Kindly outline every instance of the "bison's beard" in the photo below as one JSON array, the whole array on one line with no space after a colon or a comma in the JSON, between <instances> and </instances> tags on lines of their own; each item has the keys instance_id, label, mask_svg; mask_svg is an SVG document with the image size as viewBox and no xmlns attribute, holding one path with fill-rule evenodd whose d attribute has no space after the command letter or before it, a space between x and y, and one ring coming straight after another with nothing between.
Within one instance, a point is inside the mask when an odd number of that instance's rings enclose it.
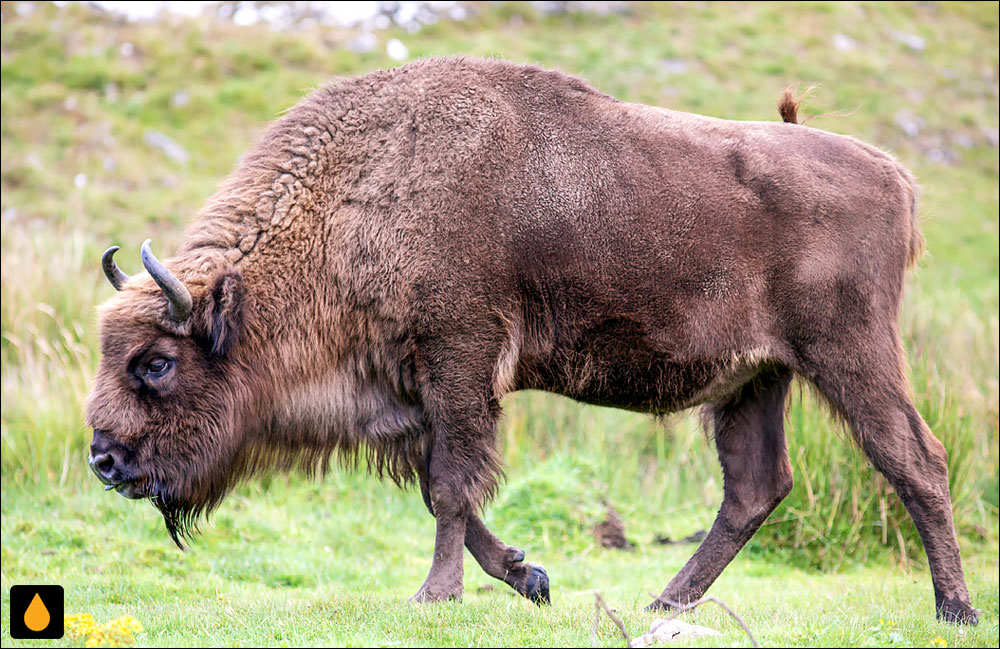
<instances>
[{"instance_id":1,"label":"bison's beard","mask_svg":"<svg viewBox=\"0 0 1000 649\"><path fill-rule=\"evenodd\" d=\"M156 479L151 481L148 497L154 506L162 515L167 530L172 540L182 551L186 549L184 541L189 541L199 532L198 523L202 517L206 517L218 506L230 489L232 475L217 476L215 480L205 481L195 484L183 480L177 483Z\"/></svg>"},{"instance_id":2,"label":"bison's beard","mask_svg":"<svg viewBox=\"0 0 1000 649\"><path fill-rule=\"evenodd\" d=\"M154 494L149 497L153 504L163 517L166 528L172 540L183 552L186 548L182 540L189 540L198 530L197 523L201 512L183 504L171 498Z\"/></svg>"}]
</instances>

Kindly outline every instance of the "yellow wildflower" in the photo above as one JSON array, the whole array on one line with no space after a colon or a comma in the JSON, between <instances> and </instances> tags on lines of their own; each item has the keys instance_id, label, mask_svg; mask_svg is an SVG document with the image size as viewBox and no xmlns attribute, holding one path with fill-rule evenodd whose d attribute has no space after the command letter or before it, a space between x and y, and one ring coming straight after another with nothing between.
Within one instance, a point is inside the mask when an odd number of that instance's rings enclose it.
<instances>
[{"instance_id":1,"label":"yellow wildflower","mask_svg":"<svg viewBox=\"0 0 1000 649\"><path fill-rule=\"evenodd\" d=\"M130 645L135 642L135 635L143 631L142 625L137 619L130 615L126 615L102 624L97 624L92 615L88 613L82 613L64 617L67 630L71 638L77 638L86 637L85 646L89 648L100 647L122 647Z\"/></svg>"}]
</instances>

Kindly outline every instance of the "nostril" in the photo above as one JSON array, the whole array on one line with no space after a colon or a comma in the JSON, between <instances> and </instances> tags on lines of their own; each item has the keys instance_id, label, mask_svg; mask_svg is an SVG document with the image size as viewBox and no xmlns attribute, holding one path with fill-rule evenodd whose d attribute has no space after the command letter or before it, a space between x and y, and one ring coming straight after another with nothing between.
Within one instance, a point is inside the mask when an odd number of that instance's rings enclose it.
<instances>
[{"instance_id":1,"label":"nostril","mask_svg":"<svg viewBox=\"0 0 1000 649\"><path fill-rule=\"evenodd\" d=\"M97 473L104 477L109 478L115 462L113 456L109 453L103 453L92 458L91 463Z\"/></svg>"}]
</instances>

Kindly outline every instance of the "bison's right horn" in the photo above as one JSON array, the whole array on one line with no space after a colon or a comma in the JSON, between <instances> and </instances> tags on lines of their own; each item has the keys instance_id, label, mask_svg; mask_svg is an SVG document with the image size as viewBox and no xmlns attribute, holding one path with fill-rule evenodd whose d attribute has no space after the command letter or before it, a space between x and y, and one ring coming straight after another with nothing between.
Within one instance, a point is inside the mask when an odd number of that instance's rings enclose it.
<instances>
[{"instance_id":1,"label":"bison's right horn","mask_svg":"<svg viewBox=\"0 0 1000 649\"><path fill-rule=\"evenodd\" d=\"M141 255L144 266L151 276L167 297L170 305L170 314L173 320L180 322L185 321L191 314L193 303L190 293L183 283L166 268L153 254L150 248L151 240L147 239L141 246Z\"/></svg>"},{"instance_id":2,"label":"bison's right horn","mask_svg":"<svg viewBox=\"0 0 1000 649\"><path fill-rule=\"evenodd\" d=\"M130 278L128 275L121 271L113 259L114 254L119 250L119 246L112 246L103 253L102 258L102 268L108 280L116 290L121 291L124 285Z\"/></svg>"}]
</instances>

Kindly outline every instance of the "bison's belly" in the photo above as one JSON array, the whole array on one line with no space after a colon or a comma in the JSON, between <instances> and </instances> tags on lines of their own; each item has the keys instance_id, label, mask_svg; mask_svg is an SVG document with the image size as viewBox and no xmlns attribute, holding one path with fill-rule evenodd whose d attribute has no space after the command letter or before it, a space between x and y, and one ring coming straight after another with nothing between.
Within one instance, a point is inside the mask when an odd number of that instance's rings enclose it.
<instances>
[{"instance_id":1,"label":"bison's belly","mask_svg":"<svg viewBox=\"0 0 1000 649\"><path fill-rule=\"evenodd\" d=\"M725 398L751 378L758 369L755 365L740 361L734 354L723 358L679 361L669 355L638 347L625 348L621 344L600 349L557 350L544 362L525 362L519 367L516 388L546 390L591 404L662 414L677 411L707 402Z\"/></svg>"}]
</instances>

